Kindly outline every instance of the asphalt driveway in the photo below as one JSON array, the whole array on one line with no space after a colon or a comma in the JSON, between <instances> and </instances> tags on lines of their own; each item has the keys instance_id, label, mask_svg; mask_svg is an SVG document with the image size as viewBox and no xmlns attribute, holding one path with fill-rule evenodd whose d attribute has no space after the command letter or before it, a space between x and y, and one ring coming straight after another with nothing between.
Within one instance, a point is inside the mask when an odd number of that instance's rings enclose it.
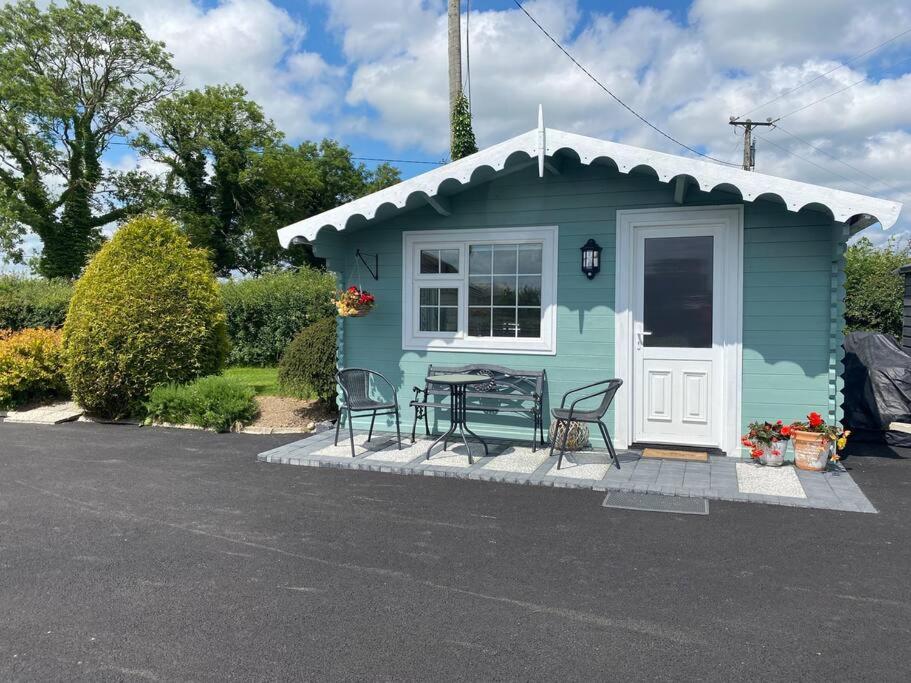
<instances>
[{"instance_id":1,"label":"asphalt driveway","mask_svg":"<svg viewBox=\"0 0 911 683\"><path fill-rule=\"evenodd\" d=\"M258 464L254 454L294 439L79 424L52 427L0 424L0 677L4 680L528 679L701 679L906 680L911 656L911 461L854 457L846 463L880 515L713 502L709 517L602 510L600 493L457 480Z\"/></svg>"}]
</instances>

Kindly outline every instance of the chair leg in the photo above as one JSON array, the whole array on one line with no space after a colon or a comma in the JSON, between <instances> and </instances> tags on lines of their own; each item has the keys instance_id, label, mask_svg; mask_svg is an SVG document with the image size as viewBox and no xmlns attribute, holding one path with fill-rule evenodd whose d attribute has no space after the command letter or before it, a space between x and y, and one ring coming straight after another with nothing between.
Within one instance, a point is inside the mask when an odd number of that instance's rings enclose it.
<instances>
[{"instance_id":1,"label":"chair leg","mask_svg":"<svg viewBox=\"0 0 911 683\"><path fill-rule=\"evenodd\" d=\"M537 431L537 425L538 419L536 410L533 414L533 427L532 450L536 453L538 432Z\"/></svg>"},{"instance_id":2,"label":"chair leg","mask_svg":"<svg viewBox=\"0 0 911 683\"><path fill-rule=\"evenodd\" d=\"M367 442L371 441L372 437L372 433L374 428L375 419L377 411L375 410L374 409L371 419L370 427L369 429Z\"/></svg>"},{"instance_id":3,"label":"chair leg","mask_svg":"<svg viewBox=\"0 0 911 683\"><path fill-rule=\"evenodd\" d=\"M429 427L428 412L429 412L427 408L424 408L424 414L423 414L425 429L425 435L429 437L431 434Z\"/></svg>"},{"instance_id":4,"label":"chair leg","mask_svg":"<svg viewBox=\"0 0 911 683\"><path fill-rule=\"evenodd\" d=\"M603 437L604 437L607 448L611 456L613 463L618 470L620 469L619 460L611 440L607 427L599 419L598 425Z\"/></svg>"},{"instance_id":5,"label":"chair leg","mask_svg":"<svg viewBox=\"0 0 911 683\"><path fill-rule=\"evenodd\" d=\"M545 441L543 425L544 425L543 418L543 406L538 411L538 425L540 432L540 445L545 446Z\"/></svg>"},{"instance_id":6,"label":"chair leg","mask_svg":"<svg viewBox=\"0 0 911 683\"><path fill-rule=\"evenodd\" d=\"M412 431L411 436L411 442L413 445L416 441L416 431L418 420L420 416L419 412L421 408L415 407L415 413Z\"/></svg>"},{"instance_id":7,"label":"chair leg","mask_svg":"<svg viewBox=\"0 0 911 683\"><path fill-rule=\"evenodd\" d=\"M341 423L342 423L342 419L344 414L343 409L340 409L336 424L335 437L334 446L338 446L338 441Z\"/></svg>"},{"instance_id":8,"label":"chair leg","mask_svg":"<svg viewBox=\"0 0 911 683\"><path fill-rule=\"evenodd\" d=\"M353 429L353 421L350 409L347 412L347 418L349 433L352 458L356 457L355 450L354 438Z\"/></svg>"},{"instance_id":9,"label":"chair leg","mask_svg":"<svg viewBox=\"0 0 911 683\"><path fill-rule=\"evenodd\" d=\"M397 446L400 451L402 447L401 443L400 424L400 418L398 406L396 406L395 414L397 437Z\"/></svg>"},{"instance_id":10,"label":"chair leg","mask_svg":"<svg viewBox=\"0 0 911 683\"><path fill-rule=\"evenodd\" d=\"M564 421L564 429L562 443L557 465L557 470L559 470L561 466L563 457L565 452L566 446L568 439L568 435L570 427L570 421Z\"/></svg>"}]
</instances>

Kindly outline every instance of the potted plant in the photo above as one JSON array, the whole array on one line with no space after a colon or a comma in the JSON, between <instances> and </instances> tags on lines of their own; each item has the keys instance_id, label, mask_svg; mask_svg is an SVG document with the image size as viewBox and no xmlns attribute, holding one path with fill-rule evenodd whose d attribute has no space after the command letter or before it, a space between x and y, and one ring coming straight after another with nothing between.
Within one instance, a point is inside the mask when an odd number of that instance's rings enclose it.
<instances>
[{"instance_id":1,"label":"potted plant","mask_svg":"<svg viewBox=\"0 0 911 683\"><path fill-rule=\"evenodd\" d=\"M850 432L833 425L828 425L819 413L811 412L807 417L807 422L800 421L791 424L791 438L794 442L795 465L801 469L813 471L824 471L829 460L837 461L839 457L836 452L844 447Z\"/></svg>"},{"instance_id":2,"label":"potted plant","mask_svg":"<svg viewBox=\"0 0 911 683\"><path fill-rule=\"evenodd\" d=\"M361 317L369 314L375 304L375 299L372 294L355 286L352 286L346 289L338 291L333 301L340 317Z\"/></svg>"},{"instance_id":3,"label":"potted plant","mask_svg":"<svg viewBox=\"0 0 911 683\"><path fill-rule=\"evenodd\" d=\"M749 432L742 437L742 444L750 449L751 458L758 460L761 464L769 466L781 466L784 462L784 456L790 436L791 428L779 420L775 423L767 422L753 422L748 425Z\"/></svg>"}]
</instances>

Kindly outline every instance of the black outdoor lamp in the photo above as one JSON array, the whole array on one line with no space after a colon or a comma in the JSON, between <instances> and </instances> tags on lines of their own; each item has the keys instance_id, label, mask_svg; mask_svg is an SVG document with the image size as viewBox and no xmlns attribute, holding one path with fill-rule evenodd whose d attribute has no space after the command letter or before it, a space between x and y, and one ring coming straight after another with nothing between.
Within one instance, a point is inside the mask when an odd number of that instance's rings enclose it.
<instances>
[{"instance_id":1,"label":"black outdoor lamp","mask_svg":"<svg viewBox=\"0 0 911 683\"><path fill-rule=\"evenodd\" d=\"M581 249L582 255L582 262L581 269L588 279L593 279L596 274L600 271L600 257L602 249L594 239L589 239Z\"/></svg>"}]
</instances>

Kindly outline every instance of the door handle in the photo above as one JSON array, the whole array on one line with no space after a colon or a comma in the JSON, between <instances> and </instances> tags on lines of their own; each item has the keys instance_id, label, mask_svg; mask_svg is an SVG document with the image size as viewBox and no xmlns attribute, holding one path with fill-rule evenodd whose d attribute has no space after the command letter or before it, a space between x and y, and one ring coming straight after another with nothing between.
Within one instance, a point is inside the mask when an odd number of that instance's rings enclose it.
<instances>
[{"instance_id":1,"label":"door handle","mask_svg":"<svg viewBox=\"0 0 911 683\"><path fill-rule=\"evenodd\" d=\"M638 349L642 348L644 344L644 337L652 335L651 331L640 330L637 334L638 338L637 343Z\"/></svg>"}]
</instances>

